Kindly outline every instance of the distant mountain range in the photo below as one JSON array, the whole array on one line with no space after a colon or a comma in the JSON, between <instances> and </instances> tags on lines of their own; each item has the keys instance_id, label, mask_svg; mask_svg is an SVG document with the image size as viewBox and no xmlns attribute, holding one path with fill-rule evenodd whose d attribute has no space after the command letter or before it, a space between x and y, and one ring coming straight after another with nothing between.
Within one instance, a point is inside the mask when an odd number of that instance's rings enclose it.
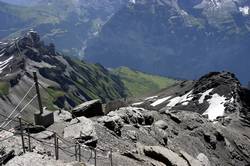
<instances>
[{"instance_id":1,"label":"distant mountain range","mask_svg":"<svg viewBox=\"0 0 250 166\"><path fill-rule=\"evenodd\" d=\"M8 3L1 2L0 7L0 19L4 24L0 25L0 39L14 38L32 28L38 31L41 35L42 40L48 43L52 42L56 44L58 49L67 55L80 57L92 62L97 62L102 64L106 67L113 68L124 66L149 73L186 79L195 79L204 74L210 71L225 70L236 73L243 84L247 84L250 79L248 71L250 64L249 55L250 49L249 45L250 41L250 0L164 0L94 0L90 1L86 0L17 0L13 1L1 0Z\"/></svg>"},{"instance_id":2,"label":"distant mountain range","mask_svg":"<svg viewBox=\"0 0 250 166\"><path fill-rule=\"evenodd\" d=\"M100 1L96 0L83 0L79 1L75 0L21 0L11 1L1 0L6 2L0 2L0 20L2 24L0 26L0 39L15 37L23 33L32 28L39 32L43 40L49 43L50 42L55 43L58 47L58 49L70 55L79 56L83 56L83 51L86 46L86 41L94 36L99 32L102 25L107 22L112 15L118 10L123 3L123 0L104 0Z\"/></svg>"},{"instance_id":3,"label":"distant mountain range","mask_svg":"<svg viewBox=\"0 0 250 166\"><path fill-rule=\"evenodd\" d=\"M105 24L97 37L88 42L85 54L88 60L95 62L99 62L108 67L126 66L146 72L183 78L195 79L209 71L226 70L234 72L238 75L241 81L245 84L250 80L249 72L250 60L249 51L250 53L250 12L249 8L250 4L250 0L219 0L190 0L186 1L178 0L150 0L146 1L140 0L135 0L135 2L121 9Z\"/></svg>"}]
</instances>

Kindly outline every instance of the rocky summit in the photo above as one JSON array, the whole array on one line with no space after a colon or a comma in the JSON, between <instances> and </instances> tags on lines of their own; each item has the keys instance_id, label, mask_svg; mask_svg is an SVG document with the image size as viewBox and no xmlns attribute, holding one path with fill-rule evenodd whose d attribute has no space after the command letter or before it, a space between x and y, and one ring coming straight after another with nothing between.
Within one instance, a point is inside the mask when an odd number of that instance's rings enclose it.
<instances>
[{"instance_id":1,"label":"rocky summit","mask_svg":"<svg viewBox=\"0 0 250 166\"><path fill-rule=\"evenodd\" d=\"M235 75L228 72L212 72L202 77L196 81L183 81L152 95L137 99L130 99L125 102L126 106L112 110L103 116L99 116L88 118L82 116L75 118L69 115L65 118L66 112L54 112L54 118L58 120L43 132L33 133L32 137L39 139L47 143L49 145L39 143L39 141L32 141L32 147L33 151L19 156L22 148L19 135L13 135L9 140L3 140L0 144L3 149L3 154L7 154L11 153L11 159L6 160L6 165L12 166L21 163L25 165L32 165L32 159L36 157L37 165L64 165L81 164L75 161L75 151L73 143L78 142L82 145L81 154L81 163L84 165L116 165L133 166L138 165L153 166L212 166L221 165L225 166L238 165L246 166L250 164L250 118L249 111L250 91L242 87ZM54 146L48 146L53 143L53 137L48 133L44 137L44 132L50 131L56 132L64 140L59 142L59 147L63 147L59 152L59 161L54 160ZM67 146L63 142L67 141ZM14 133L18 131L13 129Z\"/></svg>"}]
</instances>

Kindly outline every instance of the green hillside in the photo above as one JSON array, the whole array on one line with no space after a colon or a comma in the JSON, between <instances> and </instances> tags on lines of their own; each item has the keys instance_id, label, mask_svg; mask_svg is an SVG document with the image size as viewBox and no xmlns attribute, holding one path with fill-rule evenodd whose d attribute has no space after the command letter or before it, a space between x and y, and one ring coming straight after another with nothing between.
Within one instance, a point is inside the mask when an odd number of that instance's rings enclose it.
<instances>
[{"instance_id":1,"label":"green hillside","mask_svg":"<svg viewBox=\"0 0 250 166\"><path fill-rule=\"evenodd\" d=\"M119 67L121 68L114 69L113 72L115 75L119 76L124 84L128 91L128 94L132 96L140 96L157 91L159 90L170 86L177 82L176 80L165 77L158 76L144 73L142 72L132 70L126 67Z\"/></svg>"}]
</instances>

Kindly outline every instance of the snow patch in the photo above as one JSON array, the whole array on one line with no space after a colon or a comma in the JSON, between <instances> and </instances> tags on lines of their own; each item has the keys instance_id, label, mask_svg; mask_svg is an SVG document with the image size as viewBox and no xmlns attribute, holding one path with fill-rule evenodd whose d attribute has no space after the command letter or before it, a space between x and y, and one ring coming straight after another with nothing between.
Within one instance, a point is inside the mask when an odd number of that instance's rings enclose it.
<instances>
[{"instance_id":1,"label":"snow patch","mask_svg":"<svg viewBox=\"0 0 250 166\"><path fill-rule=\"evenodd\" d=\"M183 102L182 105L186 105L185 106L189 104L189 102L187 101L185 102Z\"/></svg>"},{"instance_id":2,"label":"snow patch","mask_svg":"<svg viewBox=\"0 0 250 166\"><path fill-rule=\"evenodd\" d=\"M0 53L0 57L1 57L5 54L3 52L1 55Z\"/></svg>"},{"instance_id":3,"label":"snow patch","mask_svg":"<svg viewBox=\"0 0 250 166\"><path fill-rule=\"evenodd\" d=\"M150 105L154 107L166 101L172 97L170 96L166 97L165 97L157 100L153 103Z\"/></svg>"},{"instance_id":4,"label":"snow patch","mask_svg":"<svg viewBox=\"0 0 250 166\"><path fill-rule=\"evenodd\" d=\"M219 116L223 116L225 111L225 107L224 105L226 102L226 97L218 95L219 94L214 94L211 99L208 100L209 104L210 104L208 109L202 114L204 115L208 115L208 119L210 120L214 120Z\"/></svg>"},{"instance_id":5,"label":"snow patch","mask_svg":"<svg viewBox=\"0 0 250 166\"><path fill-rule=\"evenodd\" d=\"M9 63L13 58L13 56L10 57L4 61L1 61L0 64L0 73L2 73L2 71L6 68Z\"/></svg>"},{"instance_id":6,"label":"snow patch","mask_svg":"<svg viewBox=\"0 0 250 166\"><path fill-rule=\"evenodd\" d=\"M159 97L157 96L153 96L149 97L144 99L145 100L149 100Z\"/></svg>"},{"instance_id":7,"label":"snow patch","mask_svg":"<svg viewBox=\"0 0 250 166\"><path fill-rule=\"evenodd\" d=\"M246 16L250 14L250 7L249 6L245 6L243 7L239 7L239 11L243 14L242 15Z\"/></svg>"},{"instance_id":8,"label":"snow patch","mask_svg":"<svg viewBox=\"0 0 250 166\"><path fill-rule=\"evenodd\" d=\"M133 103L132 106L135 106L143 104L145 102L135 102L137 103Z\"/></svg>"},{"instance_id":9,"label":"snow patch","mask_svg":"<svg viewBox=\"0 0 250 166\"><path fill-rule=\"evenodd\" d=\"M205 96L210 95L208 94L214 90L212 89L207 90L206 92L202 93L202 95L199 100L199 104L202 104L204 102L205 98Z\"/></svg>"},{"instance_id":10,"label":"snow patch","mask_svg":"<svg viewBox=\"0 0 250 166\"><path fill-rule=\"evenodd\" d=\"M170 102L166 105L169 107L173 107L179 103L186 104L188 104L185 102L191 101L193 98L192 94L193 90L191 90L191 91L184 95L180 97L176 97L170 100Z\"/></svg>"}]
</instances>

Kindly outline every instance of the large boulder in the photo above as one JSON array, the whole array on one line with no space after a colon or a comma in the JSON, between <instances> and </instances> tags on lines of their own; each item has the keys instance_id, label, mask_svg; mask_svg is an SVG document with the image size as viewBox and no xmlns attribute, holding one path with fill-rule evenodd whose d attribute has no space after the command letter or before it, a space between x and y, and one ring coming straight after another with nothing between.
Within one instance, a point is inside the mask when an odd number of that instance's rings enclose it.
<instances>
[{"instance_id":1,"label":"large boulder","mask_svg":"<svg viewBox=\"0 0 250 166\"><path fill-rule=\"evenodd\" d=\"M72 138L84 143L87 145L94 146L96 145L98 138L95 130L94 123L89 119L84 117L80 117L76 119L73 119L70 123L70 125L64 128L64 138Z\"/></svg>"},{"instance_id":2,"label":"large boulder","mask_svg":"<svg viewBox=\"0 0 250 166\"><path fill-rule=\"evenodd\" d=\"M157 146L145 146L143 149L145 155L153 159L161 162L167 165L176 166L189 166L189 165L186 160L181 157L176 153L172 151L169 149L163 147Z\"/></svg>"},{"instance_id":3,"label":"large boulder","mask_svg":"<svg viewBox=\"0 0 250 166\"><path fill-rule=\"evenodd\" d=\"M121 108L119 110L113 111L102 117L98 119L98 122L102 124L108 128L109 129L113 131L117 134L119 135L121 131L120 131L123 126L123 124L129 124L137 126L140 125L148 125L153 123L154 119L153 114L152 115L149 111L142 108L130 107L125 107Z\"/></svg>"},{"instance_id":4,"label":"large boulder","mask_svg":"<svg viewBox=\"0 0 250 166\"><path fill-rule=\"evenodd\" d=\"M54 112L54 121L57 122L69 121L72 120L72 114L70 112L63 110L58 110Z\"/></svg>"},{"instance_id":5,"label":"large boulder","mask_svg":"<svg viewBox=\"0 0 250 166\"><path fill-rule=\"evenodd\" d=\"M83 116L88 117L100 116L104 115L104 110L103 112L102 104L100 100L90 100L92 101L88 101L81 104L72 109L72 114L75 116L79 117Z\"/></svg>"},{"instance_id":6,"label":"large boulder","mask_svg":"<svg viewBox=\"0 0 250 166\"><path fill-rule=\"evenodd\" d=\"M116 115L117 116L105 116L101 118L98 119L99 124L100 123L109 129L113 131L118 135L122 134L121 133L121 129L123 126L123 122L121 118L122 117L120 117Z\"/></svg>"}]
</instances>

